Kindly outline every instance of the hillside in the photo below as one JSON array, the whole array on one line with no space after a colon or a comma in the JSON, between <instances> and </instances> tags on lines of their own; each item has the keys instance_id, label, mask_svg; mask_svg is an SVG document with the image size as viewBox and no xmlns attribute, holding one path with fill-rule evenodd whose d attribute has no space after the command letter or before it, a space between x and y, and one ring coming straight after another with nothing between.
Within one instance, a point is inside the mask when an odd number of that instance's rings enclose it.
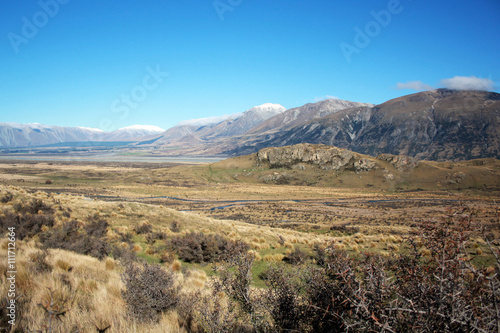
<instances>
[{"instance_id":1,"label":"hillside","mask_svg":"<svg viewBox=\"0 0 500 333\"><path fill-rule=\"evenodd\" d=\"M280 114L286 110L282 105L267 103L265 104L253 107L240 114L235 115L223 120L212 123L198 125L188 124L183 124L170 128L162 134L162 138L155 142L156 146L175 144L185 148L187 148L198 141L199 144L216 142L220 139L242 134L260 124L266 120Z\"/></svg>"},{"instance_id":2,"label":"hillside","mask_svg":"<svg viewBox=\"0 0 500 333\"><path fill-rule=\"evenodd\" d=\"M500 161L496 159L481 159L458 162L446 162L418 161L410 156L400 155L382 154L374 157L331 146L307 144L298 144L292 146L265 148L254 154L236 157L213 164L210 168L220 181L276 184L330 186L344 188L365 188L409 190L424 189L428 190L445 189L462 190L467 189L500 191Z\"/></svg>"},{"instance_id":3,"label":"hillside","mask_svg":"<svg viewBox=\"0 0 500 333\"><path fill-rule=\"evenodd\" d=\"M235 138L231 143L232 148L226 153L238 155L251 153L265 147L291 145L301 143L319 143L336 146L372 156L385 153L398 155L402 154L421 159L442 161L447 160L464 160L478 158L498 158L500 154L500 94L481 91L458 91L440 89L432 91L427 91L394 99L373 107L360 107L347 109L316 119L312 119L292 127L279 131L271 131Z\"/></svg>"},{"instance_id":4,"label":"hillside","mask_svg":"<svg viewBox=\"0 0 500 333\"><path fill-rule=\"evenodd\" d=\"M337 99L328 99L319 102L306 104L300 107L290 109L271 118L259 125L248 131L249 134L263 133L269 131L282 131L286 129L292 128L304 122L332 114L338 111L355 107L366 106L371 106L371 104L361 103L348 101Z\"/></svg>"}]
</instances>

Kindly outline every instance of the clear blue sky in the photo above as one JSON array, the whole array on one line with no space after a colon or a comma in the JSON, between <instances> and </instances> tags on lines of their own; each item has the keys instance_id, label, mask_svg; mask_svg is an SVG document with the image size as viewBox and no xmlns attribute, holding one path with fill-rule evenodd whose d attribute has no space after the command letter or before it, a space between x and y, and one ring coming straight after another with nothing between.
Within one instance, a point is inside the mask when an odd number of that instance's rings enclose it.
<instances>
[{"instance_id":1,"label":"clear blue sky","mask_svg":"<svg viewBox=\"0 0 500 333\"><path fill-rule=\"evenodd\" d=\"M418 82L440 88L441 80L458 76L488 79L496 84L492 89L497 91L500 80L500 1L431 0L370 1L335 0L147 0L47 0L35 1L1 0L0 8L0 122L39 123L52 125L97 127L108 130L136 124L156 125L167 129L183 120L237 113L262 103L278 103L289 108L331 96L354 101L377 103L415 91L396 89L397 83ZM379 24L372 12L388 11L392 17L382 16ZM358 37L356 31L369 32L368 40ZM356 52L345 52L346 44L356 48ZM154 78L149 72L159 71Z\"/></svg>"}]
</instances>

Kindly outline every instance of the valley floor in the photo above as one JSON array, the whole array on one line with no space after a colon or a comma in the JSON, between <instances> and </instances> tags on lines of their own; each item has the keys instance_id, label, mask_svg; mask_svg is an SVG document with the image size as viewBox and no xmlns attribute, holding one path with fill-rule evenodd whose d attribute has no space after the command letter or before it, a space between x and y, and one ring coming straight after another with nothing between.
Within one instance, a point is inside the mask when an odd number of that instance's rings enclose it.
<instances>
[{"instance_id":1,"label":"valley floor","mask_svg":"<svg viewBox=\"0 0 500 333\"><path fill-rule=\"evenodd\" d=\"M252 287L265 288L263 273L270 263L280 262L298 249L311 256L315 247L335 243L335 247L354 256L364 253L375 253L387 258L395 254L409 251L404 239L415 234L415 227L424 221L439 221L456 214L469 214L496 240L500 235L500 196L498 192L481 189L454 190L450 189L409 190L379 189L364 186L359 188L264 184L256 182L240 182L233 174L228 182L225 177L232 172L214 171L212 164L147 163L143 162L96 162L24 161L0 160L0 197L7 198L0 206L0 212L8 212L36 197L61 208L55 214L56 226L68 223L72 218L82 221L96 215L108 222L107 240L118 245L128 238L138 256L152 262L181 267L183 274L190 270L195 273L187 276L201 276L192 288L204 288L208 277L214 274L213 267L205 263L197 263L175 258L165 259L165 250L157 245L160 240L148 238L152 231L174 237L194 232L223 236L230 241L245 241L256 256L252 272ZM495 261L492 251L479 233L472 237L467 250L474 266L493 265ZM121 303L119 275L124 273L117 268L113 259L108 258L102 269L109 261L108 273L114 285L101 285L98 279L98 288L111 288L115 294L113 301ZM62 253L51 249L50 264L56 267L57 260L66 256ZM37 245L33 243L21 243L29 253L36 252ZM78 283L77 272L68 273ZM125 327L127 322L114 323Z\"/></svg>"}]
</instances>

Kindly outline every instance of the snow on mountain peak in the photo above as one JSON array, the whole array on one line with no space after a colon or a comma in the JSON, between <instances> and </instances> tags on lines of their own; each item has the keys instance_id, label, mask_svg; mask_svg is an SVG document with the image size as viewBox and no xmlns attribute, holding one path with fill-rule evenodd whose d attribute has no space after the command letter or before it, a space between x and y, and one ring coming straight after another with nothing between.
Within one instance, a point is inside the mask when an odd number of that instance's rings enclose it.
<instances>
[{"instance_id":1,"label":"snow on mountain peak","mask_svg":"<svg viewBox=\"0 0 500 333\"><path fill-rule=\"evenodd\" d=\"M286 108L278 104L266 103L261 105L253 107L243 113L248 116L249 114L261 116L259 117L266 119L283 112L286 111Z\"/></svg>"},{"instance_id":2,"label":"snow on mountain peak","mask_svg":"<svg viewBox=\"0 0 500 333\"><path fill-rule=\"evenodd\" d=\"M242 115L240 114L242 113L235 113L235 114L220 116L202 118L187 120L179 122L178 126L202 126L214 124L219 123L225 120L230 119L234 119Z\"/></svg>"},{"instance_id":3,"label":"snow on mountain peak","mask_svg":"<svg viewBox=\"0 0 500 333\"><path fill-rule=\"evenodd\" d=\"M132 131L130 130L137 131L141 131L156 132L161 133L165 131L165 129L163 129L157 126L151 125L131 125L133 126L129 126L118 129L118 131Z\"/></svg>"}]
</instances>

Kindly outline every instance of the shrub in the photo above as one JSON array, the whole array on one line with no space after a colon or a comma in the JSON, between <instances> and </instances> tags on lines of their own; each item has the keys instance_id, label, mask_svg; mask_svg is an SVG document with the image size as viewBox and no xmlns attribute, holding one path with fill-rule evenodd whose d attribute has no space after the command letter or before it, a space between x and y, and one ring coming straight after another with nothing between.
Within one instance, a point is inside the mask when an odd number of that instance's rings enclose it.
<instances>
[{"instance_id":1,"label":"shrub","mask_svg":"<svg viewBox=\"0 0 500 333\"><path fill-rule=\"evenodd\" d=\"M27 214L25 213L34 214L38 214L39 210L46 214L53 214L55 210L51 207L53 206L48 205L40 199L32 199L28 204L24 205L22 203L18 203L13 206L15 211L22 214Z\"/></svg>"},{"instance_id":2,"label":"shrub","mask_svg":"<svg viewBox=\"0 0 500 333\"><path fill-rule=\"evenodd\" d=\"M29 214L4 211L4 217L0 219L0 228L4 230L8 227L15 227L16 235L19 240L22 240L27 237L32 237L38 234L42 231L42 226L53 227L55 220L52 215L35 215Z\"/></svg>"},{"instance_id":3,"label":"shrub","mask_svg":"<svg viewBox=\"0 0 500 333\"><path fill-rule=\"evenodd\" d=\"M266 275L266 283L269 288L266 296L266 300L268 305L270 314L274 322L275 330L279 332L294 331L310 331L304 326L305 321L306 309L305 304L301 301L300 292L300 286L292 274L281 268L276 266L270 268Z\"/></svg>"},{"instance_id":4,"label":"shrub","mask_svg":"<svg viewBox=\"0 0 500 333\"><path fill-rule=\"evenodd\" d=\"M87 218L87 222L88 222L84 227L85 231L86 231L88 236L94 237L97 238L101 238L105 237L107 233L107 229L109 225L103 218L97 215L92 215L94 216L88 216Z\"/></svg>"},{"instance_id":5,"label":"shrub","mask_svg":"<svg viewBox=\"0 0 500 333\"><path fill-rule=\"evenodd\" d=\"M158 265L144 263L140 265L132 263L128 263L122 276L126 289L122 291L123 299L127 302L130 314L137 319L141 321L146 321L150 320L157 321L162 313L176 306L179 300L180 286L177 286L175 276L173 272L164 270Z\"/></svg>"},{"instance_id":6,"label":"shrub","mask_svg":"<svg viewBox=\"0 0 500 333\"><path fill-rule=\"evenodd\" d=\"M7 192L1 199L0 197L0 202L3 203L8 203L8 202L12 201L13 197L14 197L12 193L11 192Z\"/></svg>"},{"instance_id":7,"label":"shrub","mask_svg":"<svg viewBox=\"0 0 500 333\"><path fill-rule=\"evenodd\" d=\"M167 239L167 235L165 233L161 232L151 232L147 234L146 234L145 238L147 243L152 245L153 244L158 240L165 240Z\"/></svg>"},{"instance_id":8,"label":"shrub","mask_svg":"<svg viewBox=\"0 0 500 333\"><path fill-rule=\"evenodd\" d=\"M179 233L181 231L180 224L176 221L174 221L170 223L170 227L169 228L172 232L177 233Z\"/></svg>"},{"instance_id":9,"label":"shrub","mask_svg":"<svg viewBox=\"0 0 500 333\"><path fill-rule=\"evenodd\" d=\"M201 232L192 232L184 235L172 237L168 243L168 246L175 252L176 252L180 259L187 262L194 262L198 263L205 262L213 262L226 259L235 254L246 252L249 248L248 244L240 241L235 241L229 240L219 235L205 234Z\"/></svg>"},{"instance_id":10,"label":"shrub","mask_svg":"<svg viewBox=\"0 0 500 333\"><path fill-rule=\"evenodd\" d=\"M298 247L295 247L293 252L290 253L286 255L283 259L283 261L293 265L298 265L305 262L308 258L308 255L304 252Z\"/></svg>"},{"instance_id":11,"label":"shrub","mask_svg":"<svg viewBox=\"0 0 500 333\"><path fill-rule=\"evenodd\" d=\"M34 272L39 273L49 272L52 270L52 266L48 263L46 258L48 254L49 253L45 250L46 251L38 251L33 253L29 255L31 267Z\"/></svg>"},{"instance_id":12,"label":"shrub","mask_svg":"<svg viewBox=\"0 0 500 333\"><path fill-rule=\"evenodd\" d=\"M50 230L39 235L39 237L41 242L45 248L58 248L73 251L77 253L93 256L101 260L109 254L109 246L103 236L106 234L107 228L107 223L104 221L94 221L82 228L80 226L78 221L72 220L64 224L59 228Z\"/></svg>"},{"instance_id":13,"label":"shrub","mask_svg":"<svg viewBox=\"0 0 500 333\"><path fill-rule=\"evenodd\" d=\"M152 232L152 226L148 223L144 223L140 225L135 227L135 230L137 234L148 234Z\"/></svg>"},{"instance_id":14,"label":"shrub","mask_svg":"<svg viewBox=\"0 0 500 333\"><path fill-rule=\"evenodd\" d=\"M119 260L125 263L133 262L138 260L137 254L133 251L133 245L126 243L122 243L127 245L126 246L126 247L114 244L111 246L110 251L114 259Z\"/></svg>"}]
</instances>

